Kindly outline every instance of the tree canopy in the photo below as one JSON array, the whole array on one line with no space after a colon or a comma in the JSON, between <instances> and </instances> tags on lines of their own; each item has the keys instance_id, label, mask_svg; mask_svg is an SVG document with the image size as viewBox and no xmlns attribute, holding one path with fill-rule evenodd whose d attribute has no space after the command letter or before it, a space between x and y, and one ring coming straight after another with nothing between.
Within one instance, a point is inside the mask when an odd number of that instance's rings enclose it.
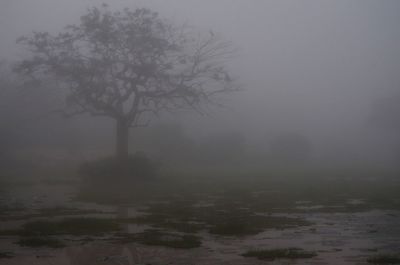
<instances>
[{"instance_id":1,"label":"tree canopy","mask_svg":"<svg viewBox=\"0 0 400 265\"><path fill-rule=\"evenodd\" d=\"M177 26L161 18L157 13L143 7L133 10L112 11L106 5L89 9L87 13L82 16L79 24L68 26L56 36L46 32L35 32L32 36L19 38L18 42L27 45L32 55L18 64L15 70L36 79L51 78L66 92L66 108L62 108L63 113L68 116L84 113L88 113L94 116L106 116L115 119L119 128L127 134L127 128L147 125L152 115L156 115L163 111L185 108L201 111L203 103L213 103L217 94L237 90L225 66L225 60L231 56L233 51L231 43L223 41L219 36L211 31L203 35L186 26ZM128 136L117 137L117 141Z\"/></svg>"}]
</instances>

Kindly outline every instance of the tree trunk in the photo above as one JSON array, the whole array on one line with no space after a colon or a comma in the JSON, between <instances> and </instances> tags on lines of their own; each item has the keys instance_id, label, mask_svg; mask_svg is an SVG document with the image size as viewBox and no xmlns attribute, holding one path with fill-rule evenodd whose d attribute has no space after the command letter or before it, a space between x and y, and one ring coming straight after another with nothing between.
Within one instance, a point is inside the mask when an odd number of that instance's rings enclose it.
<instances>
[{"instance_id":1,"label":"tree trunk","mask_svg":"<svg viewBox=\"0 0 400 265\"><path fill-rule=\"evenodd\" d=\"M128 148L129 130L129 126L127 122L123 119L117 119L116 126L116 148L115 153L117 160L121 162L125 161L128 157Z\"/></svg>"}]
</instances>

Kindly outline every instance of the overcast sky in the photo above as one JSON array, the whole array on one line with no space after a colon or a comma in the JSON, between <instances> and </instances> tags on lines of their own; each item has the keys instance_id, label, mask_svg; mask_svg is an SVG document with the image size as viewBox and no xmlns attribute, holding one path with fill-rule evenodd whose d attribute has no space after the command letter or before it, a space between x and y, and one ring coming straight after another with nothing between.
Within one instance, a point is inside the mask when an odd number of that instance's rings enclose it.
<instances>
[{"instance_id":1,"label":"overcast sky","mask_svg":"<svg viewBox=\"0 0 400 265\"><path fill-rule=\"evenodd\" d=\"M111 1L85 0L0 0L0 58L17 59L23 55L22 49L14 43L16 38L34 31L58 32L67 24L77 23L86 8L106 2L113 8L146 6L159 11L161 15L180 23L186 22L204 30L211 29L234 43L238 48L238 53L231 63L231 67L244 89L230 100L229 107L212 118L200 117L193 124L202 129L214 126L243 131L247 134L261 137L265 134L291 130L317 135L321 139L328 135L337 141L346 142L341 136L352 135L359 135L362 131L370 104L376 98L387 95L391 91L400 90L400 1L394 0L239 0L115 0Z\"/></svg>"}]
</instances>

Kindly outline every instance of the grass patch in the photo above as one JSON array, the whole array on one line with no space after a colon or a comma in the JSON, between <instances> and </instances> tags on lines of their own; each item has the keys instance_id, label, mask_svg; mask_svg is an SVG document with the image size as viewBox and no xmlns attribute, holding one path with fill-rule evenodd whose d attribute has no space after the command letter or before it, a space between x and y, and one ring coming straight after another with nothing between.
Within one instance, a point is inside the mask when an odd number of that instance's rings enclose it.
<instances>
[{"instance_id":1,"label":"grass patch","mask_svg":"<svg viewBox=\"0 0 400 265\"><path fill-rule=\"evenodd\" d=\"M53 207L51 208L44 208L39 210L38 213L32 215L31 217L50 217L78 215L97 214L101 214L105 212L89 209L77 209L65 207Z\"/></svg>"},{"instance_id":2,"label":"grass patch","mask_svg":"<svg viewBox=\"0 0 400 265\"><path fill-rule=\"evenodd\" d=\"M157 228L171 230L184 233L194 233L198 232L206 227L204 223L196 222L192 220L184 218L175 217L168 214L151 213L141 216L133 218L122 220L120 221L123 222L141 224L149 224Z\"/></svg>"},{"instance_id":3,"label":"grass patch","mask_svg":"<svg viewBox=\"0 0 400 265\"><path fill-rule=\"evenodd\" d=\"M320 169L305 169L287 168L266 170L258 172L242 170L235 173L229 171L219 172L204 172L196 170L196 176L191 172L178 172L172 176L165 176L153 182L143 183L139 185L124 185L130 188L125 194L118 188L114 193L109 191L105 193L92 187L91 192L87 193L82 189L80 198L91 201L107 203L126 202L144 202L154 200L169 200L173 197L187 198L201 200L208 200L208 197L214 197L213 203L235 202L249 208L254 212L285 213L326 212L360 212L375 209L400 209L400 195L398 191L400 187L400 182L396 181L397 172L395 173L373 170ZM307 201L312 205L322 205L318 208L304 209L299 208L298 201ZM353 199L360 199L365 203L359 204L348 204Z\"/></svg>"},{"instance_id":4,"label":"grass patch","mask_svg":"<svg viewBox=\"0 0 400 265\"><path fill-rule=\"evenodd\" d=\"M14 205L13 207L6 205L0 205L0 220L7 220L7 217L10 215L12 215L20 211L22 211L26 210L25 208L20 205Z\"/></svg>"},{"instance_id":5,"label":"grass patch","mask_svg":"<svg viewBox=\"0 0 400 265\"><path fill-rule=\"evenodd\" d=\"M235 215L233 212L227 215L215 220L212 226L209 230L210 233L213 234L229 236L239 236L252 235L257 234L265 230L270 229L284 229L291 228L308 225L312 224L303 219L297 218L284 217L270 216L256 215L251 213L245 214L239 215L241 214Z\"/></svg>"},{"instance_id":6,"label":"grass patch","mask_svg":"<svg viewBox=\"0 0 400 265\"><path fill-rule=\"evenodd\" d=\"M156 246L163 246L172 248L187 249L196 248L201 246L201 241L199 237L191 234L178 234L166 232L161 231L157 229L149 229L141 233L133 234L124 235L126 236L121 241L125 243L130 242L136 242L147 245Z\"/></svg>"},{"instance_id":7,"label":"grass patch","mask_svg":"<svg viewBox=\"0 0 400 265\"><path fill-rule=\"evenodd\" d=\"M0 230L0 236L14 236L19 235L21 234L21 230L17 229L11 229L7 230Z\"/></svg>"},{"instance_id":8,"label":"grass patch","mask_svg":"<svg viewBox=\"0 0 400 265\"><path fill-rule=\"evenodd\" d=\"M13 256L15 255L11 252L0 252L0 259L11 258L15 257Z\"/></svg>"},{"instance_id":9,"label":"grass patch","mask_svg":"<svg viewBox=\"0 0 400 265\"><path fill-rule=\"evenodd\" d=\"M119 223L112 219L90 218L67 218L57 221L35 221L26 223L20 230L14 230L4 231L0 232L0 235L9 235L32 236L40 236L63 235L73 235L77 236L88 235L102 235L108 233L119 231L120 227Z\"/></svg>"},{"instance_id":10,"label":"grass patch","mask_svg":"<svg viewBox=\"0 0 400 265\"><path fill-rule=\"evenodd\" d=\"M368 263L377 264L400 264L400 256L398 255L385 254L381 254L368 258L367 261Z\"/></svg>"},{"instance_id":11,"label":"grass patch","mask_svg":"<svg viewBox=\"0 0 400 265\"><path fill-rule=\"evenodd\" d=\"M156 203L150 204L148 208L144 210L145 215L134 218L127 221L142 224L148 224L154 227L188 233L195 233L201 230L206 230L212 234L228 236L241 236L257 234L268 229L283 229L311 225L311 223L303 219L287 217L271 216L255 214L250 208L247 208L239 202L233 203L225 201L220 201L207 207L196 207L196 200L192 199L188 200L181 200L173 200L167 203Z\"/></svg>"},{"instance_id":12,"label":"grass patch","mask_svg":"<svg viewBox=\"0 0 400 265\"><path fill-rule=\"evenodd\" d=\"M244 257L253 257L257 258L261 260L268 260L272 261L276 259L303 259L312 258L318 255L315 253L317 252L305 251L299 248L285 248L283 249L259 250L252 250L245 252L247 253L240 254Z\"/></svg>"},{"instance_id":13,"label":"grass patch","mask_svg":"<svg viewBox=\"0 0 400 265\"><path fill-rule=\"evenodd\" d=\"M49 237L30 237L28 238L23 238L16 242L18 245L26 247L38 248L40 247L57 248L61 248L65 247L65 245L61 240Z\"/></svg>"},{"instance_id":14,"label":"grass patch","mask_svg":"<svg viewBox=\"0 0 400 265\"><path fill-rule=\"evenodd\" d=\"M97 211L99 210L83 209L77 209L65 207L54 207L50 208L45 208L37 210L36 212L31 214L25 215L12 216L12 215L6 217L1 219L6 220L27 220L33 218L49 218L61 216L79 216L93 214L104 214L107 212Z\"/></svg>"}]
</instances>

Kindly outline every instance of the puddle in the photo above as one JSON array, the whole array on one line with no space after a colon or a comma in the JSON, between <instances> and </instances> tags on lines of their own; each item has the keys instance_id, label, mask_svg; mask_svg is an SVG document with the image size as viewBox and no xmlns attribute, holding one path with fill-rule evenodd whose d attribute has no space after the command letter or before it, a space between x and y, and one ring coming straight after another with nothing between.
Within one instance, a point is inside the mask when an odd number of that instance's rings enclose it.
<instances>
[{"instance_id":1,"label":"puddle","mask_svg":"<svg viewBox=\"0 0 400 265\"><path fill-rule=\"evenodd\" d=\"M300 247L307 251L316 251L318 256L311 259L291 261L285 260L276 260L267 264L345 264L365 264L368 257L382 250L400 254L400 211L383 211L379 210L357 213L320 213L313 211L325 206L319 205L312 205L311 201L296 201L296 208L310 211L293 214L280 214L280 216L303 218L315 225L282 230L268 230L254 236L236 237L227 237L211 235L202 230L198 234L202 239L202 246L196 249L180 250L162 247L153 247L134 244L119 244L107 242L107 238L99 239L93 242L88 242L84 245L76 238L69 238L68 247L58 250L23 248L13 243L19 238L8 236L0 237L0 250L4 252L13 252L16 257L9 259L0 259L0 265L41 264L76 265L117 264L150 264L154 265L177 264L187 265L214 264L244 265L249 264L266 264L266 262L257 260L253 258L244 258L239 255L250 249L272 249L277 248ZM127 205L117 207L72 201L74 193L70 186L46 186L40 185L31 187L21 187L11 190L0 198L1 204L11 207L18 205L26 210L12 212L12 216L22 216L44 208L61 206L89 210L98 210L106 213L93 216L122 216L130 218L143 214L138 208ZM14 229L24 224L24 220L0 221L0 229ZM130 233L140 233L151 227L147 225L127 224L123 230ZM211 207L215 204L208 198L193 205L196 207ZM356 205L364 203L362 199L352 199L346 203Z\"/></svg>"}]
</instances>

